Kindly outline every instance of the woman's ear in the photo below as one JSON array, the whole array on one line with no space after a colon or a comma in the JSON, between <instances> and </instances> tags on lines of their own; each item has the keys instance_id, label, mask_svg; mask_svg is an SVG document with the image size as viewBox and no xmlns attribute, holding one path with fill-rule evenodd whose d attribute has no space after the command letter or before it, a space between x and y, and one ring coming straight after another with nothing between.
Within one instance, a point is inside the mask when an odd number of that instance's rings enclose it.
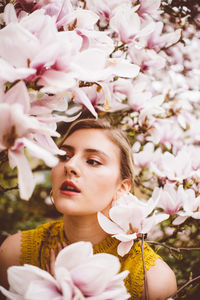
<instances>
[{"instance_id":1,"label":"woman's ear","mask_svg":"<svg viewBox=\"0 0 200 300\"><path fill-rule=\"evenodd\" d=\"M129 193L131 191L132 183L131 185L131 180L127 178L125 179L123 179L120 184L117 192L117 197L118 199L125 194Z\"/></svg>"}]
</instances>

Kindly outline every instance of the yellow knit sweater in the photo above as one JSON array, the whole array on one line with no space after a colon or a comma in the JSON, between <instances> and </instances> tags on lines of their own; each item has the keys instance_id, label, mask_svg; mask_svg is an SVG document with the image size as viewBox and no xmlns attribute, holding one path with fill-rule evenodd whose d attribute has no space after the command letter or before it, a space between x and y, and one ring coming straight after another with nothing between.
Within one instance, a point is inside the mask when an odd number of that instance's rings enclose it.
<instances>
[{"instance_id":1,"label":"yellow knit sweater","mask_svg":"<svg viewBox=\"0 0 200 300\"><path fill-rule=\"evenodd\" d=\"M49 264L50 250L51 248L57 251L57 246L58 242L68 242L64 234L64 224L62 219L57 221L53 221L49 223L41 225L35 229L22 232L21 248L21 252L20 261L21 265L26 264L31 264L39 267L46 270L46 264ZM104 240L98 244L93 247L95 253L107 253L112 254L118 257L120 261L121 265L121 271L125 270L129 270L129 275L125 279L125 285L131 297L130 299L140 299L143 288L143 282L144 278L143 269L141 248L140 246L141 242L135 242L132 248L126 256L120 257L117 253L117 248L119 241L109 236ZM144 242L144 250L145 266L147 271L152 265L154 265L157 258L161 258Z\"/></svg>"}]
</instances>

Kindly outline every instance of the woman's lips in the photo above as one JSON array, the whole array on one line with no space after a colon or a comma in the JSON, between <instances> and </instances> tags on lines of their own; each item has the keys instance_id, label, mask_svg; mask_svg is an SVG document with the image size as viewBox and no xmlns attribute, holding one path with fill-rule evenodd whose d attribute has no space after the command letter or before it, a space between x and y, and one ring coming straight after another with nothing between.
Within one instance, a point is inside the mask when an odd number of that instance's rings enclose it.
<instances>
[{"instance_id":1,"label":"woman's lips","mask_svg":"<svg viewBox=\"0 0 200 300\"><path fill-rule=\"evenodd\" d=\"M78 195L76 194L80 193L80 189L71 181L64 181L61 186L60 188L60 192L65 195Z\"/></svg>"}]
</instances>

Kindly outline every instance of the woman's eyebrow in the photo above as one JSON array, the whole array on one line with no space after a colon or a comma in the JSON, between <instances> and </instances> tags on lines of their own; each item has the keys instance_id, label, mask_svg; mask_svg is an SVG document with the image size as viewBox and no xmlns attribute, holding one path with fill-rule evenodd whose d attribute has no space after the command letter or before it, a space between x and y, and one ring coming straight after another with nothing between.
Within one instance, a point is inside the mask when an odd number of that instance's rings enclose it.
<instances>
[{"instance_id":1,"label":"woman's eyebrow","mask_svg":"<svg viewBox=\"0 0 200 300\"><path fill-rule=\"evenodd\" d=\"M85 152L89 153L93 153L105 156L107 158L109 158L109 154L108 156L104 151L98 149L92 148L88 148L84 150Z\"/></svg>"},{"instance_id":2,"label":"woman's eyebrow","mask_svg":"<svg viewBox=\"0 0 200 300\"><path fill-rule=\"evenodd\" d=\"M92 148L87 148L83 150L85 151L83 152L89 153L93 153L101 155L107 158L109 158L109 154L108 156L104 151L98 149ZM64 144L60 146L60 149L67 149L65 150L73 151L74 153L75 149L73 146L70 145Z\"/></svg>"},{"instance_id":3,"label":"woman's eyebrow","mask_svg":"<svg viewBox=\"0 0 200 300\"><path fill-rule=\"evenodd\" d=\"M64 144L60 146L60 149L65 149L70 151L74 151L74 147L73 147L69 145Z\"/></svg>"}]
</instances>

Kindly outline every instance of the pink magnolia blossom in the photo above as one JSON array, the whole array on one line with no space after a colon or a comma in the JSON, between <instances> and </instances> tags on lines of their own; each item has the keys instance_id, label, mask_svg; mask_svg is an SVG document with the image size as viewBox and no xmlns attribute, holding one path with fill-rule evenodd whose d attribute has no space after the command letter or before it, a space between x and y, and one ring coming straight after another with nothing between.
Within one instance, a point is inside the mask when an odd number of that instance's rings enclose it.
<instances>
[{"instance_id":1,"label":"pink magnolia blossom","mask_svg":"<svg viewBox=\"0 0 200 300\"><path fill-rule=\"evenodd\" d=\"M150 34L154 29L154 25L156 25L152 22L150 22L144 27L142 26L141 21L139 15L134 11L138 8L130 6L132 5L122 4L115 9L114 14L110 21L110 27L119 34L119 35L121 42L125 43L132 42L133 40L142 36Z\"/></svg>"},{"instance_id":2,"label":"pink magnolia blossom","mask_svg":"<svg viewBox=\"0 0 200 300\"><path fill-rule=\"evenodd\" d=\"M132 62L140 67L143 72L148 72L148 71L153 69L154 68L159 69L157 70L164 68L166 64L166 58L156 53L154 49L145 49L137 47L133 44L131 46L130 44L128 51Z\"/></svg>"},{"instance_id":3,"label":"pink magnolia blossom","mask_svg":"<svg viewBox=\"0 0 200 300\"><path fill-rule=\"evenodd\" d=\"M172 118L169 119L171 120L163 119L159 119L155 121L152 127L153 128L149 130L150 135L147 139L155 144L161 144L165 146L166 148L171 149L174 144L178 147L178 144L182 145L184 137L183 136L183 132L178 123L176 119Z\"/></svg>"},{"instance_id":4,"label":"pink magnolia blossom","mask_svg":"<svg viewBox=\"0 0 200 300\"><path fill-rule=\"evenodd\" d=\"M85 30L83 35L80 31L73 30L71 31L59 31L57 30L54 18L44 14L44 10L40 9L30 14L23 17L16 23L10 23L0 31L1 46L0 53L1 58L0 63L4 72L0 73L4 81L10 80L14 81L23 77L24 80L36 82L42 93L56 93L65 91L76 86L78 80L89 81L95 81L104 80L115 75L125 77L134 77L138 75L139 71L139 67L122 58L110 58L109 56L113 49L113 41L108 37L106 33L100 33L96 31L97 38L95 44L95 31L93 31L93 38L90 32ZM88 43L87 47L85 44L85 37L89 32ZM14 8L10 4L10 10ZM91 38L93 42L90 42Z\"/></svg>"},{"instance_id":5,"label":"pink magnolia blossom","mask_svg":"<svg viewBox=\"0 0 200 300\"><path fill-rule=\"evenodd\" d=\"M160 6L161 0L140 0L140 4L138 12L141 16L145 17L145 15L150 15L154 17L155 17L159 14L159 10L158 10Z\"/></svg>"},{"instance_id":6,"label":"pink magnolia blossom","mask_svg":"<svg viewBox=\"0 0 200 300\"><path fill-rule=\"evenodd\" d=\"M150 143L145 144L143 150L136 153L134 153L134 161L135 165L141 168L148 168L151 162L157 159L159 156L158 151L155 151L153 143L152 143L148 142ZM158 155L156 155L157 153Z\"/></svg>"},{"instance_id":7,"label":"pink magnolia blossom","mask_svg":"<svg viewBox=\"0 0 200 300\"><path fill-rule=\"evenodd\" d=\"M42 136L48 144L52 144L51 136L58 136L58 134L55 130L48 126L44 122L40 122L36 117L29 115L30 107L30 99L26 88L23 82L19 82L6 93L2 95L1 99L0 108L2 115L0 119L1 134L0 135L0 151L8 149L8 157L11 168L17 167L18 171L18 180L21 199L29 199L34 189L34 181L31 169L24 153L24 148L27 148L33 156L43 160L48 166L54 166L59 160L53 155L61 153L62 155L62 151L58 149L54 143L54 147L47 148L43 147L42 143L38 142Z\"/></svg>"},{"instance_id":8,"label":"pink magnolia blossom","mask_svg":"<svg viewBox=\"0 0 200 300\"><path fill-rule=\"evenodd\" d=\"M178 216L173 222L174 225L178 225L184 223L187 218L191 217L195 219L200 219L200 196L196 197L193 189L186 189L188 190L184 190L182 201L183 210L178 212Z\"/></svg>"},{"instance_id":9,"label":"pink magnolia blossom","mask_svg":"<svg viewBox=\"0 0 200 300\"><path fill-rule=\"evenodd\" d=\"M153 193L151 198L146 203L138 200L136 197L131 194L122 197L114 203L112 208L110 209L109 214L110 219L105 216L100 212L98 214L98 220L100 225L104 231L110 234L114 237L120 241L117 250L119 255L123 256L128 253L132 246L135 240L143 234L145 234L149 232L153 226L159 223L168 218L168 214L159 214L155 213L151 216L149 216L153 211L158 203L160 191L156 188Z\"/></svg>"},{"instance_id":10,"label":"pink magnolia blossom","mask_svg":"<svg viewBox=\"0 0 200 300\"><path fill-rule=\"evenodd\" d=\"M176 182L182 183L183 180L189 178L195 174L195 173L192 168L192 160L190 154L184 149L179 151L176 155L174 155L168 152L166 152L160 155L160 159L159 160L152 163L150 168L152 172L154 172L157 176L161 178L165 178L172 182Z\"/></svg>"},{"instance_id":11,"label":"pink magnolia blossom","mask_svg":"<svg viewBox=\"0 0 200 300\"><path fill-rule=\"evenodd\" d=\"M27 14L27 13L31 13L36 10L40 9L44 9L46 14L55 18L57 27L58 29L65 25L67 21L68 21L70 16L73 11L73 8L70 0L49 0L51 1L40 0L36 1L32 0L15 0L14 4L18 17L21 18Z\"/></svg>"},{"instance_id":12,"label":"pink magnolia blossom","mask_svg":"<svg viewBox=\"0 0 200 300\"><path fill-rule=\"evenodd\" d=\"M163 26L164 26L163 22L157 22L156 25L155 30L148 36L147 43L147 47L151 49L154 49L157 53L161 49L165 47L169 47L173 44L174 44L180 39L181 35L181 29L177 29L177 30L170 33L163 33L162 35Z\"/></svg>"},{"instance_id":13,"label":"pink magnolia blossom","mask_svg":"<svg viewBox=\"0 0 200 300\"><path fill-rule=\"evenodd\" d=\"M93 251L92 244L88 242L78 242L64 248L58 255L55 262L55 278L53 277L47 272L31 265L17 266L13 266L8 269L8 279L10 286L10 291L8 291L1 286L0 289L4 295L13 300L33 300L37 299L50 300L71 300L85 299L98 300L115 299L120 300L128 299L129 295L126 291L123 280L127 275L129 271L125 271L118 274L120 267L119 259L115 256L105 253L93 255Z\"/></svg>"},{"instance_id":14,"label":"pink magnolia blossom","mask_svg":"<svg viewBox=\"0 0 200 300\"><path fill-rule=\"evenodd\" d=\"M175 186L174 185L174 184L166 183L163 189L161 189L160 198L159 203L158 201L157 207L159 207L163 209L166 214L173 215L177 213L178 213L183 202L184 196L185 191L181 185L180 185L177 190Z\"/></svg>"},{"instance_id":15,"label":"pink magnolia blossom","mask_svg":"<svg viewBox=\"0 0 200 300\"><path fill-rule=\"evenodd\" d=\"M100 1L96 0L87 0L87 8L95 12L99 15L100 19L100 24L103 28L105 26L109 23L111 16L112 18L113 12L118 6L122 4L127 4L131 1L127 0L112 0L114 1L104 0Z\"/></svg>"}]
</instances>

